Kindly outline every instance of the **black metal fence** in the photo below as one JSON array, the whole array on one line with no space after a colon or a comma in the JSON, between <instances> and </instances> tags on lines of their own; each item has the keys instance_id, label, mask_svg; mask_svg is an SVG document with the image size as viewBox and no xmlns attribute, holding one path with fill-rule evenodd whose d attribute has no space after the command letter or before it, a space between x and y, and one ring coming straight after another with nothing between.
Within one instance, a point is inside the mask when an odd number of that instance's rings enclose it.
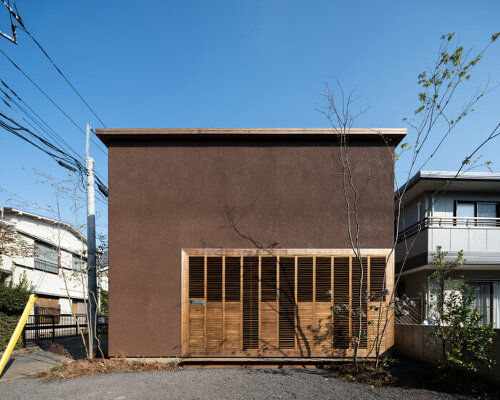
<instances>
[{"instance_id":1,"label":"black metal fence","mask_svg":"<svg viewBox=\"0 0 500 400\"><path fill-rule=\"evenodd\" d=\"M33 342L40 340L75 336L79 336L81 331L87 334L87 318L86 314L56 314L50 309L38 308L34 315L29 316L23 332L24 338L26 343ZM98 315L97 328L98 334L107 334L108 320L107 315Z\"/></svg>"}]
</instances>

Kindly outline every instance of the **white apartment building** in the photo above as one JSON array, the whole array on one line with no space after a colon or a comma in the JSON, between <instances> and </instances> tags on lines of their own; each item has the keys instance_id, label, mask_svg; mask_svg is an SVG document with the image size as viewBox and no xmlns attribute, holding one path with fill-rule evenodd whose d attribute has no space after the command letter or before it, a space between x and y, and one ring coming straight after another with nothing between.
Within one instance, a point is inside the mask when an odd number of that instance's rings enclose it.
<instances>
[{"instance_id":1,"label":"white apartment building","mask_svg":"<svg viewBox=\"0 0 500 400\"><path fill-rule=\"evenodd\" d=\"M44 307L59 308L61 314L85 312L84 298L86 291L86 260L87 242L86 237L77 231L72 225L49 218L13 208L0 207L0 221L14 228L26 243L34 247L33 255L29 257L9 257L2 254L1 273L2 279L13 279L17 282L24 273L33 286L37 299L34 307Z\"/></svg>"},{"instance_id":2,"label":"white apartment building","mask_svg":"<svg viewBox=\"0 0 500 400\"><path fill-rule=\"evenodd\" d=\"M400 276L398 287L399 294L415 298L422 292L425 303L429 297L428 276L433 272L432 255L438 246L448 253L448 260L455 259L459 251L463 251L465 263L452 274L452 278L463 276L467 283L476 287L476 306L487 322L493 322L496 329L500 328L500 173L488 172L466 172L458 174L453 171L421 171L408 181L406 192L402 200L402 209L398 225L398 241L395 254L396 276ZM396 194L402 194L403 185ZM423 318L428 317L426 309Z\"/></svg>"}]
</instances>

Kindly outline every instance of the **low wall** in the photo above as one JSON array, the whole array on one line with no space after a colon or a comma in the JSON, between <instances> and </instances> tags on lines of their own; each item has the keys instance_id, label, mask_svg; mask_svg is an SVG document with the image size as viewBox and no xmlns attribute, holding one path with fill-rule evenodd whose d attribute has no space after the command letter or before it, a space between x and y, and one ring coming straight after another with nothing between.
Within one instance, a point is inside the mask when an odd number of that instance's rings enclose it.
<instances>
[{"instance_id":1,"label":"low wall","mask_svg":"<svg viewBox=\"0 0 500 400\"><path fill-rule=\"evenodd\" d=\"M394 354L412 358L431 363L437 361L442 355L442 345L440 340L429 337L433 329L433 326L424 325L402 324L395 324L395 339ZM500 381L500 329L495 329L496 334L493 339L492 353L491 356L497 362L489 369L485 368L484 372Z\"/></svg>"}]
</instances>

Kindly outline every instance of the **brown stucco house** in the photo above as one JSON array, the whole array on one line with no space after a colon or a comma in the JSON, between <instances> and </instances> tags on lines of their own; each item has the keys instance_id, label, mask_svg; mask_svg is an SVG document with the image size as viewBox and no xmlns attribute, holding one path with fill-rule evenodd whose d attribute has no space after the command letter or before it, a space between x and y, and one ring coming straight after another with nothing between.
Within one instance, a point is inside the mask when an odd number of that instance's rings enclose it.
<instances>
[{"instance_id":1,"label":"brown stucco house","mask_svg":"<svg viewBox=\"0 0 500 400\"><path fill-rule=\"evenodd\" d=\"M111 356L178 357L197 359L346 356L352 353L349 334L358 322L345 312L332 316L331 305L345 303L357 306L352 294L359 283L359 273L348 236L338 134L333 129L102 129L95 132L109 149L109 302L109 352ZM394 241L393 150L406 133L405 129L351 129L348 133L348 154L354 182L360 191L358 212L364 269L364 286L373 291L392 290L394 266L390 251ZM366 354L370 346L369 304L364 303L367 313L362 322L369 335L361 344L361 354ZM384 346L389 348L393 342L392 325L386 330Z\"/></svg>"}]
</instances>

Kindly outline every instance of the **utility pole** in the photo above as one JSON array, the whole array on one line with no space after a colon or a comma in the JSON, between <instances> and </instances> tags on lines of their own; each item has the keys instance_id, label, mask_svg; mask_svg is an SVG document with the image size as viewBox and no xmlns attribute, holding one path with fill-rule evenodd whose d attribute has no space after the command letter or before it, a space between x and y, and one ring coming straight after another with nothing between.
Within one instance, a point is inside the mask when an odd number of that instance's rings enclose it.
<instances>
[{"instance_id":1,"label":"utility pole","mask_svg":"<svg viewBox=\"0 0 500 400\"><path fill-rule=\"evenodd\" d=\"M86 165L87 187L87 242L88 266L87 270L88 278L88 326L89 354L90 358L94 358L94 349L96 345L97 307L96 299L97 293L96 255L95 217L95 204L94 181L94 160L89 155L90 125L87 123L86 134Z\"/></svg>"}]
</instances>

